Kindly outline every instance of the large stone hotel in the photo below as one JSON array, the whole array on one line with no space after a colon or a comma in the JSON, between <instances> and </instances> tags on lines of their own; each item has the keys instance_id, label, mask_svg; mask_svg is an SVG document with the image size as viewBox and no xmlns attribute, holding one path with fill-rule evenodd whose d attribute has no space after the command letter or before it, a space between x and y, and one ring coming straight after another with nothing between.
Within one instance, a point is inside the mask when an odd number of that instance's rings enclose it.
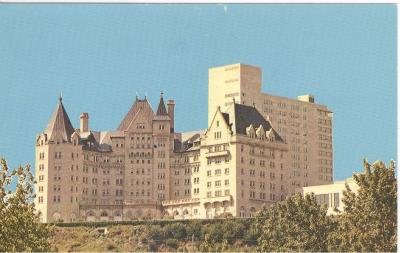
<instances>
[{"instance_id":1,"label":"large stone hotel","mask_svg":"<svg viewBox=\"0 0 400 253\"><path fill-rule=\"evenodd\" d=\"M42 222L62 221L67 222L80 221L129 220L141 218L162 218L189 219L222 217L231 215L235 217L251 217L264 205L269 206L302 189L302 187L332 183L332 113L326 106L315 103L312 95L303 95L293 99L266 94L261 91L262 75L261 68L242 64L234 64L209 69L208 98L208 120L207 129L189 132L176 132L174 120L175 101L170 99L165 103L162 93L157 109L153 111L147 99L136 98L116 130L106 131L96 131L89 128L89 113L80 114L80 128L74 128L67 114L61 98L46 128L36 138L36 207L40 213Z\"/></svg>"}]
</instances>

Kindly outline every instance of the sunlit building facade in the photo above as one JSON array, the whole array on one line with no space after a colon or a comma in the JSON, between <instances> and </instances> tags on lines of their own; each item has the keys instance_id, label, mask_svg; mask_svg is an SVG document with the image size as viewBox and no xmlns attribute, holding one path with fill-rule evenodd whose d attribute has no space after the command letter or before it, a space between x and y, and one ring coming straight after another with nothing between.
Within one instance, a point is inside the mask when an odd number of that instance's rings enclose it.
<instances>
[{"instance_id":1,"label":"sunlit building facade","mask_svg":"<svg viewBox=\"0 0 400 253\"><path fill-rule=\"evenodd\" d=\"M136 99L117 129L112 131L94 131L89 128L89 113L81 113L79 128L74 128L67 114L61 98L45 130L36 136L36 208L41 214L42 222L62 221L67 222L78 221L130 220L142 218L167 218L184 219L209 218L230 216L239 217L251 217L264 205L271 205L305 186L332 183L332 114L326 106L315 104L312 95L300 96L297 100L269 95L261 92L261 68L240 64L209 69L208 122L206 129L181 133L175 131L174 117L175 103L172 99L165 102L162 94L157 108L154 112L147 99Z\"/></svg>"}]
</instances>

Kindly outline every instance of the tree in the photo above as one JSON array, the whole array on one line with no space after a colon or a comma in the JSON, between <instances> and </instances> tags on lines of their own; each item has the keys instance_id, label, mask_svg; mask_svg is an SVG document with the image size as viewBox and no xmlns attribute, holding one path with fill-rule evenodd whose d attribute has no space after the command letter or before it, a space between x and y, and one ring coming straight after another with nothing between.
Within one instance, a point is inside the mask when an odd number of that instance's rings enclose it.
<instances>
[{"instance_id":1,"label":"tree","mask_svg":"<svg viewBox=\"0 0 400 253\"><path fill-rule=\"evenodd\" d=\"M374 252L379 251L392 252L397 251L397 246L396 242L397 234L397 226L396 222L397 216L397 182L395 176L395 165L393 160L388 167L381 161L377 161L371 165L364 159L364 165L365 173L352 175L358 187L357 193L352 191L347 184L346 189L343 193L344 210L338 220L338 228L332 236L331 250L340 251L365 251Z\"/></svg>"},{"instance_id":2,"label":"tree","mask_svg":"<svg viewBox=\"0 0 400 253\"><path fill-rule=\"evenodd\" d=\"M1 159L0 164L1 168L0 173L0 251L50 251L50 245L47 239L50 235L51 229L48 225L39 223L39 215L35 213L35 207L33 201L34 197L33 188L34 181L32 173L30 171L30 165L22 166L10 171L8 167L5 159ZM11 185L16 178L16 183L15 192L10 191Z\"/></svg>"},{"instance_id":3,"label":"tree","mask_svg":"<svg viewBox=\"0 0 400 253\"><path fill-rule=\"evenodd\" d=\"M291 197L287 197L285 201L281 202L270 208L265 207L256 215L256 225L259 235L257 251L327 251L328 247L328 236L334 225L326 215L326 208L318 205L314 195L307 195L303 198L299 193Z\"/></svg>"},{"instance_id":4,"label":"tree","mask_svg":"<svg viewBox=\"0 0 400 253\"><path fill-rule=\"evenodd\" d=\"M227 240L223 240L222 243L217 243L212 239L212 235L208 234L206 234L203 242L199 245L199 249L197 249L201 252L222 252L226 251L228 247L228 243Z\"/></svg>"}]
</instances>

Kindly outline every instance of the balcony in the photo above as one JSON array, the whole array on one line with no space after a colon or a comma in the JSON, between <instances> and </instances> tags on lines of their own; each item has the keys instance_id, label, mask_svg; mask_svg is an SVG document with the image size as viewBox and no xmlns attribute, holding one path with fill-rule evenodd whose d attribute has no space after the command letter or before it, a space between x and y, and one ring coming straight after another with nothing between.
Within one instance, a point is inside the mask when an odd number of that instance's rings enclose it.
<instances>
[{"instance_id":1,"label":"balcony","mask_svg":"<svg viewBox=\"0 0 400 253\"><path fill-rule=\"evenodd\" d=\"M204 205L211 204L213 204L217 202L222 202L220 203L227 202L231 202L232 200L232 199L231 195L224 195L226 196L211 197L204 199L203 202Z\"/></svg>"},{"instance_id":2,"label":"balcony","mask_svg":"<svg viewBox=\"0 0 400 253\"><path fill-rule=\"evenodd\" d=\"M209 152L205 154L207 158L218 157L225 156L229 156L229 154L230 154L228 150L221 150L223 151Z\"/></svg>"},{"instance_id":3,"label":"balcony","mask_svg":"<svg viewBox=\"0 0 400 253\"><path fill-rule=\"evenodd\" d=\"M198 203L200 202L199 198L188 198L190 199L185 199L169 200L163 201L162 204L164 206L171 206L175 205L190 204Z\"/></svg>"}]
</instances>

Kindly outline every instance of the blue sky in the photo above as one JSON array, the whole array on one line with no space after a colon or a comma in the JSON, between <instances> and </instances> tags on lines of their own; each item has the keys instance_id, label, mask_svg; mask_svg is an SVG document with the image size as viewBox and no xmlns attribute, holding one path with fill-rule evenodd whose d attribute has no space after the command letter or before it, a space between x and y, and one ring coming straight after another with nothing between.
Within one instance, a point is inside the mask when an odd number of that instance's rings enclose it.
<instances>
[{"instance_id":1,"label":"blue sky","mask_svg":"<svg viewBox=\"0 0 400 253\"><path fill-rule=\"evenodd\" d=\"M0 11L0 155L6 157L11 166L34 162L35 135L43 130L56 106L58 96L62 91L64 104L74 126L78 128L80 112L89 112L91 130L111 130L116 128L131 105L137 92L142 98L146 93L155 110L161 90L176 101L176 130L183 131L205 128L207 123L207 84L209 67L240 62L263 67L263 92L294 98L298 95L307 93L314 94L317 103L328 105L334 113L334 179L343 179L362 169L362 160L365 156L370 160L381 159L387 161L396 158L396 5L312 4L296 5L292 4L224 5L213 4L196 5L74 4L1 4Z\"/></svg>"}]
</instances>

